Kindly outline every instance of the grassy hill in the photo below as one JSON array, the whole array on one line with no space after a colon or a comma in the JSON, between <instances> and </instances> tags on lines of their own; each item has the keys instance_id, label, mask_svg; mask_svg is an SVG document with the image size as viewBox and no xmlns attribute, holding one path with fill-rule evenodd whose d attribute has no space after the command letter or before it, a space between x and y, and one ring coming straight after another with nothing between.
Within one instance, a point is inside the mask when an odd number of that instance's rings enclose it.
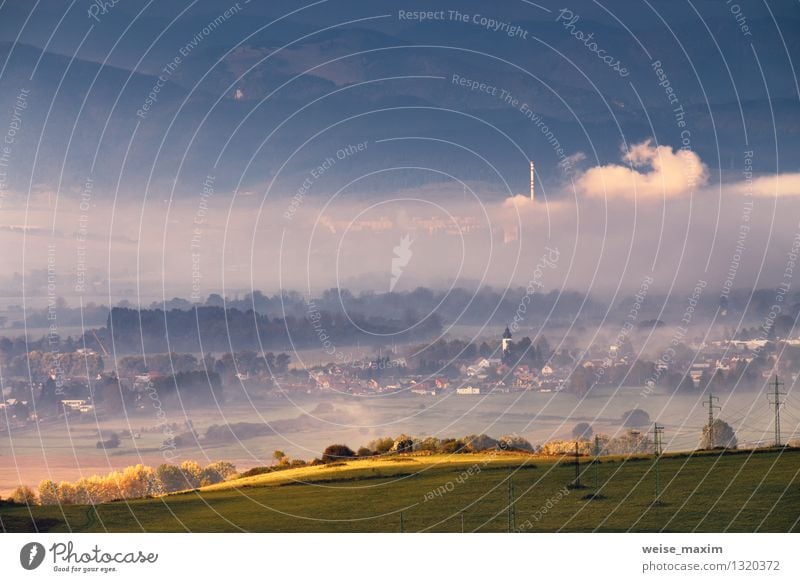
<instances>
[{"instance_id":1,"label":"grassy hill","mask_svg":"<svg viewBox=\"0 0 800 582\"><path fill-rule=\"evenodd\" d=\"M512 453L392 457L294 469L231 481L200 490L153 499L88 506L40 507L0 506L0 523L5 531L144 531L399 532L402 518L404 531L461 532L463 518L465 531L503 532L508 530L509 479L513 484L516 528L525 531L694 531L780 532L800 531L800 450L712 453L663 456L659 464L662 503L654 505L655 475L653 457L605 457L596 465L599 491L594 491L595 467L585 462L580 466L585 489L567 489L576 474L573 461Z\"/></svg>"}]
</instances>

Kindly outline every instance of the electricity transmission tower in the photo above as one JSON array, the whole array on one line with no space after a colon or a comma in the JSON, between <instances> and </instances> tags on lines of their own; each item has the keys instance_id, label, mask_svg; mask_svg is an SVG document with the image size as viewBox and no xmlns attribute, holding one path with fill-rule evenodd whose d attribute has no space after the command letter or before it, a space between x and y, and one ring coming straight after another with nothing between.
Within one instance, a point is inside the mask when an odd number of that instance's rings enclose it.
<instances>
[{"instance_id":1,"label":"electricity transmission tower","mask_svg":"<svg viewBox=\"0 0 800 582\"><path fill-rule=\"evenodd\" d=\"M508 533L515 532L516 530L516 519L514 502L514 492L513 481L509 477L508 490Z\"/></svg>"},{"instance_id":2,"label":"electricity transmission tower","mask_svg":"<svg viewBox=\"0 0 800 582\"><path fill-rule=\"evenodd\" d=\"M654 448L655 456L654 460L655 478L655 497L654 504L660 504L660 485L659 462L662 452L662 439L664 427L656 423L653 428L654 438Z\"/></svg>"},{"instance_id":3,"label":"electricity transmission tower","mask_svg":"<svg viewBox=\"0 0 800 582\"><path fill-rule=\"evenodd\" d=\"M780 399L780 397L786 394L778 390L784 384L779 381L778 375L776 374L773 386L774 386L774 392L767 397L772 396L772 401L770 404L774 406L775 421L774 422L774 437L775 441L774 446L778 447L782 446L781 439L780 408L783 403Z\"/></svg>"},{"instance_id":4,"label":"electricity transmission tower","mask_svg":"<svg viewBox=\"0 0 800 582\"><path fill-rule=\"evenodd\" d=\"M599 488L599 477L598 473L599 469L600 443L600 439L599 435L595 435L594 450L595 459L594 460L594 489L597 491Z\"/></svg>"},{"instance_id":5,"label":"electricity transmission tower","mask_svg":"<svg viewBox=\"0 0 800 582\"><path fill-rule=\"evenodd\" d=\"M710 430L713 425L714 419L714 410L720 410L721 408L719 405L714 403L714 401L719 401L718 397L709 394L708 401L703 401L703 406L708 408L708 425Z\"/></svg>"}]
</instances>

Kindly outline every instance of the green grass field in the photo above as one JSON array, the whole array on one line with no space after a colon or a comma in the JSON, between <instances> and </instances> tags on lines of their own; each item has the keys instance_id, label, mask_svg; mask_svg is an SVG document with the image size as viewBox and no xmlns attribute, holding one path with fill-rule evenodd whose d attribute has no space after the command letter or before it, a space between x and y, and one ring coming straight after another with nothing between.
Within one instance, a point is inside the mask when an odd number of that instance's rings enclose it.
<instances>
[{"instance_id":1,"label":"green grass field","mask_svg":"<svg viewBox=\"0 0 800 582\"><path fill-rule=\"evenodd\" d=\"M402 531L461 532L463 522L465 531L503 532L508 530L509 479L513 484L516 529L535 532L574 531L781 532L800 531L800 450L664 456L659 463L662 503L654 504L655 474L652 456L629 459L606 457L597 465L598 499L585 499L594 493L595 466L581 464L583 489L564 489L574 479L575 467L572 461L510 453L399 457L293 469L224 483L206 489L154 499L112 503L98 506L0 507L0 521L5 531L99 532L248 531L273 532L395 532Z\"/></svg>"}]
</instances>

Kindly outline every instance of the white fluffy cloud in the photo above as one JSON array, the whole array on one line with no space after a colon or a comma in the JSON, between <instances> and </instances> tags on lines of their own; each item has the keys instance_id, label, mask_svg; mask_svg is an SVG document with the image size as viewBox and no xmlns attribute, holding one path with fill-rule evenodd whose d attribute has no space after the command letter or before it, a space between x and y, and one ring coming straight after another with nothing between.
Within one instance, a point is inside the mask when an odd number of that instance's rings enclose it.
<instances>
[{"instance_id":1,"label":"white fluffy cloud","mask_svg":"<svg viewBox=\"0 0 800 582\"><path fill-rule=\"evenodd\" d=\"M751 194L755 196L772 197L779 197L800 196L800 173L789 173L775 175L758 177L748 181L742 181L735 184L731 187L731 191L740 194Z\"/></svg>"},{"instance_id":2,"label":"white fluffy cloud","mask_svg":"<svg viewBox=\"0 0 800 582\"><path fill-rule=\"evenodd\" d=\"M581 174L576 183L578 190L586 196L606 198L648 198L652 199L669 198L684 196L705 185L708 180L708 169L696 153L685 150L674 150L668 146L655 146L650 139L631 147L621 158L627 165L613 164L593 167Z\"/></svg>"}]
</instances>

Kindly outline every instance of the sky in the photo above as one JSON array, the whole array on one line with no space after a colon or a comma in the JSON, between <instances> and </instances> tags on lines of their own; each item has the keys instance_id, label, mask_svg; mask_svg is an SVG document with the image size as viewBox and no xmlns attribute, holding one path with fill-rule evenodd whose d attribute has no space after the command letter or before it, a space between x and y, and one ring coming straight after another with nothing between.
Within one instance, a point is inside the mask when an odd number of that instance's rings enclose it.
<instances>
[{"instance_id":1,"label":"sky","mask_svg":"<svg viewBox=\"0 0 800 582\"><path fill-rule=\"evenodd\" d=\"M53 293L70 299L167 298L295 289L309 295L337 285L359 291L411 290L417 286L524 286L540 274L543 288L575 290L607 298L636 291L648 277L663 294L686 294L701 280L714 290L792 285L800 235L800 93L795 64L800 56L800 11L794 3L682 1L678 2L501 2L489 6L480 2L214 2L122 2L102 8L95 2L6 2L0 9L0 219L0 293L8 304L24 296L37 303ZM543 275L535 268L542 256L559 256ZM528 166L536 163L535 200L530 200Z\"/></svg>"}]
</instances>

